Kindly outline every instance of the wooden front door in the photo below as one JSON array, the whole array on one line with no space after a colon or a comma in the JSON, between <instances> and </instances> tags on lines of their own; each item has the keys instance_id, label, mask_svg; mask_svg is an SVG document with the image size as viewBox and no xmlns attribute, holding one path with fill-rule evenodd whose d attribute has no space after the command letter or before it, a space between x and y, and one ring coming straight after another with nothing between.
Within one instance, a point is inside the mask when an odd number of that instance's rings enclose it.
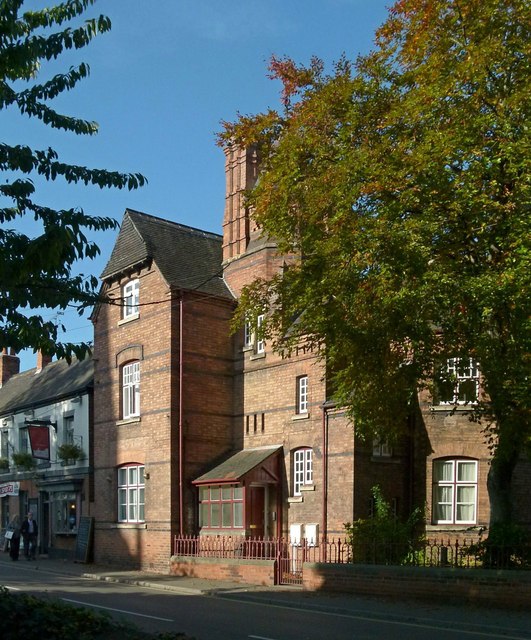
<instances>
[{"instance_id":1,"label":"wooden front door","mask_svg":"<svg viewBox=\"0 0 531 640\"><path fill-rule=\"evenodd\" d=\"M263 538L265 529L264 513L265 501L265 487L261 486L250 486L249 515L248 526L251 538Z\"/></svg>"}]
</instances>

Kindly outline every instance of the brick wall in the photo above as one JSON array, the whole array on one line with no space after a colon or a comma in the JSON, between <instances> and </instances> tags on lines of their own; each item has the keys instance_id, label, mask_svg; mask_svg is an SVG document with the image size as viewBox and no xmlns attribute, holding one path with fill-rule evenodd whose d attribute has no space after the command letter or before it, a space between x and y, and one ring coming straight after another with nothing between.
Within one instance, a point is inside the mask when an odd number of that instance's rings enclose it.
<instances>
[{"instance_id":1,"label":"brick wall","mask_svg":"<svg viewBox=\"0 0 531 640\"><path fill-rule=\"evenodd\" d=\"M190 482L222 453L231 449L232 383L232 346L229 328L231 305L225 301L184 292L182 306L178 294L172 294L154 264L134 275L140 279L140 312L137 318L124 323L119 306L101 305L95 318L94 480L95 561L154 569L167 567L173 534L179 532L181 512L184 532L193 532L196 525L196 495ZM129 463L145 464L145 523L129 524L117 522L117 467ZM140 359L140 417L123 421L121 414L121 364L131 359ZM112 283L107 293L114 297L118 297L125 281ZM180 368L183 372L182 414L180 410ZM181 443L183 454L182 476L179 470L179 454ZM180 325L183 320L183 337L181 354Z\"/></svg>"},{"instance_id":2,"label":"brick wall","mask_svg":"<svg viewBox=\"0 0 531 640\"><path fill-rule=\"evenodd\" d=\"M275 582L275 560L223 560L208 558L194 558L173 556L170 560L170 575L179 576L185 576L213 580L226 580L246 584L273 586Z\"/></svg>"},{"instance_id":3,"label":"brick wall","mask_svg":"<svg viewBox=\"0 0 531 640\"><path fill-rule=\"evenodd\" d=\"M454 570L450 569L394 567L305 563L303 569L303 589L311 591L339 592L405 599L409 598L461 604L502 607L527 611L531 600L531 572L520 571Z\"/></svg>"}]
</instances>

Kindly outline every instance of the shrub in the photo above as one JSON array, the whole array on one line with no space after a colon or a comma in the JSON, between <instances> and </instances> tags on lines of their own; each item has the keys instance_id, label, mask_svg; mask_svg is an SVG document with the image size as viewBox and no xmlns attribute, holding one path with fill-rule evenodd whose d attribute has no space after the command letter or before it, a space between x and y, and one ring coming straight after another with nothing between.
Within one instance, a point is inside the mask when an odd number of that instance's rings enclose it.
<instances>
[{"instance_id":1,"label":"shrub","mask_svg":"<svg viewBox=\"0 0 531 640\"><path fill-rule=\"evenodd\" d=\"M33 457L30 453L26 452L14 452L13 455L13 462L16 467L27 470L32 470L35 466L35 461Z\"/></svg>"},{"instance_id":2,"label":"shrub","mask_svg":"<svg viewBox=\"0 0 531 640\"><path fill-rule=\"evenodd\" d=\"M375 485L372 490L374 501L374 517L366 519L360 519L352 523L345 523L347 538L352 548L352 561L358 563L381 564L403 564L417 548L421 538L417 531L418 526L422 521L422 514L420 509L416 509L405 522L399 520L392 512L391 506L383 497L380 487Z\"/></svg>"},{"instance_id":3,"label":"shrub","mask_svg":"<svg viewBox=\"0 0 531 640\"><path fill-rule=\"evenodd\" d=\"M95 612L89 609L76 607L54 600L45 600L26 594L14 594L0 586L0 637L4 640L41 640L46 637L56 640L113 640L124 638L130 640L194 640L182 634L150 634L139 629L133 625L114 621L108 614Z\"/></svg>"},{"instance_id":4,"label":"shrub","mask_svg":"<svg viewBox=\"0 0 531 640\"><path fill-rule=\"evenodd\" d=\"M500 523L491 526L487 537L464 549L466 554L475 558L483 567L500 569L507 568L531 568L531 537L528 530L513 523Z\"/></svg>"}]
</instances>

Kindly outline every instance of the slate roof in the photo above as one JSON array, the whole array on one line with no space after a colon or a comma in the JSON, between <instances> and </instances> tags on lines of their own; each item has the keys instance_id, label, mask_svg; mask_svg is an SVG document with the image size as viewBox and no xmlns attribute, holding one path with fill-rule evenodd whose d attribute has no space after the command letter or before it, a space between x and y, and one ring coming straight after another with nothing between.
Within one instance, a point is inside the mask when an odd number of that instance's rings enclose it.
<instances>
[{"instance_id":1,"label":"slate roof","mask_svg":"<svg viewBox=\"0 0 531 640\"><path fill-rule=\"evenodd\" d=\"M133 210L126 209L119 234L110 258L101 275L102 280L110 278L131 268L153 260L168 284L175 288L186 290L195 290L212 295L234 299L222 277L222 236L194 228Z\"/></svg>"},{"instance_id":2,"label":"slate roof","mask_svg":"<svg viewBox=\"0 0 531 640\"><path fill-rule=\"evenodd\" d=\"M12 376L0 389L0 415L12 413L32 407L49 404L62 398L73 396L84 392L93 385L94 367L91 357L81 361L73 359L70 365L63 359L55 361L47 365L38 374L35 368Z\"/></svg>"},{"instance_id":3,"label":"slate roof","mask_svg":"<svg viewBox=\"0 0 531 640\"><path fill-rule=\"evenodd\" d=\"M210 482L237 481L280 449L281 445L274 445L242 450L232 456L225 461L193 481L195 485Z\"/></svg>"}]
</instances>

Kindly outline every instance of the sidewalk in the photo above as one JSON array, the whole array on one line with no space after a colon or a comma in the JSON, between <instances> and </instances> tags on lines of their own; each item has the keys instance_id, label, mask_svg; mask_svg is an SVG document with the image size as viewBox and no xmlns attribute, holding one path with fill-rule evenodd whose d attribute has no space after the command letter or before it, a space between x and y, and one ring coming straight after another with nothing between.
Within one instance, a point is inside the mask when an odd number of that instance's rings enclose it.
<instances>
[{"instance_id":1,"label":"sidewalk","mask_svg":"<svg viewBox=\"0 0 531 640\"><path fill-rule=\"evenodd\" d=\"M296 587L265 587L257 585L245 585L235 582L172 576L139 571L123 570L92 564L83 564L43 557L34 562L26 562L21 555L19 563L25 571L29 568L88 579L127 584L173 592L180 595L214 597L293 608L364 618L433 625L492 635L499 634L510 638L531 639L531 602L529 612L519 612L473 607L409 601L400 602L368 597L317 592L305 592ZM7 553L0 553L0 585L2 581L2 566L11 562Z\"/></svg>"}]
</instances>

